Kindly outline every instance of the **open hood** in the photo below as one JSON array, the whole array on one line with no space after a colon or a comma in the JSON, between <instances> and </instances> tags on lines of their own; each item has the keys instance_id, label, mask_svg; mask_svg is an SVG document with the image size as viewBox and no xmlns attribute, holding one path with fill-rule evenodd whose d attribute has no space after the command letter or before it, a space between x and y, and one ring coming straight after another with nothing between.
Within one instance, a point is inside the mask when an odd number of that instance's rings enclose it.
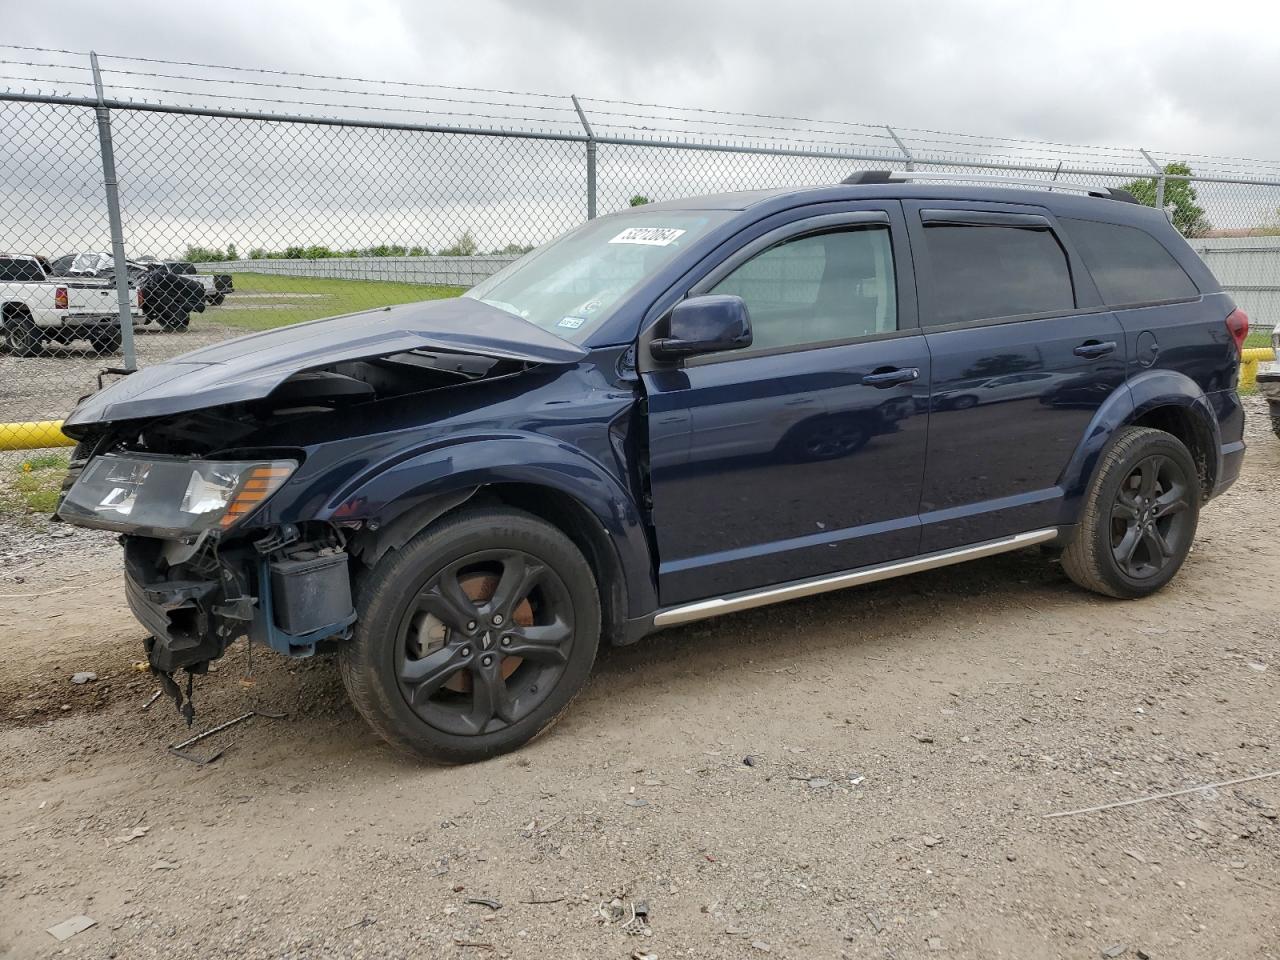
<instances>
[{"instance_id":1,"label":"open hood","mask_svg":"<svg viewBox=\"0 0 1280 960\"><path fill-rule=\"evenodd\" d=\"M585 357L588 351L499 308L471 298L450 298L389 307L283 327L215 344L142 369L88 397L68 417L63 425L73 437L79 428L98 423L156 417L264 398L292 375L346 361L376 358L414 350L439 351L546 364L573 364Z\"/></svg>"}]
</instances>

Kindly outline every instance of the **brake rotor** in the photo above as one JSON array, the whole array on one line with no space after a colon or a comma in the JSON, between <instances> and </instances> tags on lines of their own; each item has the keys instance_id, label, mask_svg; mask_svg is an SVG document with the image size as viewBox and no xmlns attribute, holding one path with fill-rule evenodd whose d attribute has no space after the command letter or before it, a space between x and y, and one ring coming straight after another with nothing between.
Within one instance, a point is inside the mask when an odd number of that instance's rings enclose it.
<instances>
[{"instance_id":1,"label":"brake rotor","mask_svg":"<svg viewBox=\"0 0 1280 960\"><path fill-rule=\"evenodd\" d=\"M450 639L451 629L434 615L425 614L417 627L413 652L421 658L444 646ZM459 577L459 583L467 597L479 606L491 599L499 582L497 574L476 572ZM459 670L443 685L443 689L461 693L469 693L472 688L472 677L468 670ZM512 619L519 626L533 626L533 610L526 597L514 610ZM522 658L513 656L502 659L501 670L504 681L523 663Z\"/></svg>"}]
</instances>

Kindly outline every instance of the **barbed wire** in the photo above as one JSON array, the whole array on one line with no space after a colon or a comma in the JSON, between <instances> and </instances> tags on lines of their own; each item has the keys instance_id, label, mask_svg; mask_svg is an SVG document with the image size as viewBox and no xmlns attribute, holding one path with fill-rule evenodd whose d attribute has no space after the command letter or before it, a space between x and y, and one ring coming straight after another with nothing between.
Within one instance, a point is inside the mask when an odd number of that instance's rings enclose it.
<instances>
[{"instance_id":1,"label":"barbed wire","mask_svg":"<svg viewBox=\"0 0 1280 960\"><path fill-rule=\"evenodd\" d=\"M279 108L311 107L343 113L358 111L492 121L502 124L530 124L532 134L549 124L581 129L568 94L318 73L263 67L249 67L188 60L100 53L104 75L182 81L194 89L110 82L111 88L138 94L272 105ZM665 134L714 142L726 138L740 146L749 141L825 149L886 151L886 159L903 156L886 124L600 97L580 97L594 128L652 137ZM1052 165L1066 158L1079 167L1093 163L1132 168L1117 174L1138 177L1150 166L1138 148L1019 137L985 135L923 127L896 126L892 129L913 154L938 154L929 160L944 164L948 157ZM1280 162L1249 157L1152 149L1160 164L1175 159L1195 163L1204 174L1238 176L1280 173ZM356 98L355 103L217 92L207 88L215 84ZM195 76L129 68L131 64L153 64L283 79L272 80L227 76ZM0 49L64 56L88 56L86 51L0 42ZM53 71L84 70L84 65L7 59L0 64ZM89 84L90 80L2 75L0 79L36 85ZM440 94L398 92L387 88L515 98L511 102ZM369 85L371 89L288 83L287 79ZM433 103L480 108L473 110L426 109L410 105ZM405 101L405 106L381 106L364 101L376 97Z\"/></svg>"}]
</instances>

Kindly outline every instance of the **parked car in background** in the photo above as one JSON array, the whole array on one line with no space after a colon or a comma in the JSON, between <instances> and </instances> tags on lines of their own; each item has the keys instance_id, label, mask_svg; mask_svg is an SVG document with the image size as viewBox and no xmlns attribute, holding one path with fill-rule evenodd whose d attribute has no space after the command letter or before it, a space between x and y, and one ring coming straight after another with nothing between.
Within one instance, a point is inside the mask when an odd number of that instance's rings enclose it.
<instances>
[{"instance_id":1,"label":"parked car in background","mask_svg":"<svg viewBox=\"0 0 1280 960\"><path fill-rule=\"evenodd\" d=\"M87 278L95 278L113 281L115 273L115 262L112 254L104 252L80 252L65 254L52 260L49 267L49 274L56 277ZM129 260L127 267L130 284L136 281L145 268L140 264Z\"/></svg>"},{"instance_id":2,"label":"parked car in background","mask_svg":"<svg viewBox=\"0 0 1280 960\"><path fill-rule=\"evenodd\" d=\"M1256 381L1259 391L1268 401L1270 418L1273 431L1280 439L1280 327L1272 329L1271 344L1277 360L1259 362Z\"/></svg>"},{"instance_id":3,"label":"parked car in background","mask_svg":"<svg viewBox=\"0 0 1280 960\"><path fill-rule=\"evenodd\" d=\"M155 322L164 330L177 332L188 329L192 312L202 312L206 309L207 295L205 287L198 281L202 278L175 273L163 262L151 262L141 271L137 279L139 304L147 322Z\"/></svg>"},{"instance_id":4,"label":"parked car in background","mask_svg":"<svg viewBox=\"0 0 1280 960\"><path fill-rule=\"evenodd\" d=\"M1055 554L1077 585L1114 598L1142 598L1167 585L1191 550L1202 506L1235 482L1244 454L1242 407L1236 389L1247 320L1165 216L1120 191L1044 183L1044 190L931 183L927 174L862 173L838 185L756 191L653 204L592 220L453 299L401 305L251 335L145 368L80 403L63 427L78 442L57 514L66 521L123 534L126 599L147 630L150 667L190 719L177 673L200 674L240 635L294 658L333 648L350 698L373 728L395 746L438 761L474 761L520 746L553 723L587 682L599 643L628 644L656 629L1037 545Z\"/></svg>"},{"instance_id":5,"label":"parked car in background","mask_svg":"<svg viewBox=\"0 0 1280 960\"><path fill-rule=\"evenodd\" d=\"M12 355L25 358L38 354L45 342L68 344L78 340L86 340L96 354L114 353L120 349L122 336L119 319L117 290L112 283L94 279L50 278L42 258L29 255L0 254L0 320L5 344ZM131 310L137 310L135 291Z\"/></svg>"},{"instance_id":6,"label":"parked car in background","mask_svg":"<svg viewBox=\"0 0 1280 960\"><path fill-rule=\"evenodd\" d=\"M203 287L206 303L217 306L223 303L227 294L234 292L233 280L230 274L202 274L198 272L194 264L184 261L165 261L164 264L170 272L196 280Z\"/></svg>"}]
</instances>

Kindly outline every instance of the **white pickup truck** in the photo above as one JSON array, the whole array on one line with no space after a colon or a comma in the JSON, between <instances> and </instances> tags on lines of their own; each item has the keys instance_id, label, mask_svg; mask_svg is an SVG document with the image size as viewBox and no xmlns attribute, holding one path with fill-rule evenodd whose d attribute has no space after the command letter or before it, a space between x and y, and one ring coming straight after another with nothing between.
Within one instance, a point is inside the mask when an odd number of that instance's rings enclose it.
<instances>
[{"instance_id":1,"label":"white pickup truck","mask_svg":"<svg viewBox=\"0 0 1280 960\"><path fill-rule=\"evenodd\" d=\"M117 309L117 292L112 282L92 279L50 278L42 261L35 256L0 254L0 334L11 356L28 357L38 354L45 341L65 343L80 339L86 340L96 354L115 353L121 348L121 331ZM131 315L140 316L136 289L131 289Z\"/></svg>"}]
</instances>

